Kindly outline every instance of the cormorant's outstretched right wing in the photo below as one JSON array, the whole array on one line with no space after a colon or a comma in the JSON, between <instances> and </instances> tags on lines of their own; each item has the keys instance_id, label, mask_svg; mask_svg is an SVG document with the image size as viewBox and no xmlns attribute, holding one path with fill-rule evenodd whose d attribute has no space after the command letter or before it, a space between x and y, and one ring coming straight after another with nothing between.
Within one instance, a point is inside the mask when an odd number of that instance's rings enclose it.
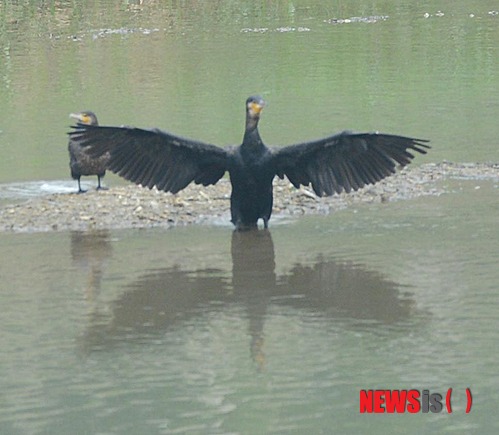
<instances>
[{"instance_id":1,"label":"cormorant's outstretched right wing","mask_svg":"<svg viewBox=\"0 0 499 435\"><path fill-rule=\"evenodd\" d=\"M176 193L184 188L193 181L197 184L207 185L214 184L221 178L226 170L229 151L219 147L179 137L157 129L148 130L130 127L116 127L96 126L77 124L69 134L72 139L84 147L88 147L87 152L92 156L97 157L109 152L110 156L108 168L120 176L137 184L151 188L155 186L160 190Z\"/></svg>"},{"instance_id":2,"label":"cormorant's outstretched right wing","mask_svg":"<svg viewBox=\"0 0 499 435\"><path fill-rule=\"evenodd\" d=\"M414 157L410 150L425 154L428 147L425 140L393 135L374 133L359 133L343 132L330 137L310 142L273 149L273 161L276 174L282 179L285 175L295 187L312 184L313 191L319 196L327 196L345 191L357 190L368 184L373 184L390 175L395 173L397 164L405 167Z\"/></svg>"}]
</instances>

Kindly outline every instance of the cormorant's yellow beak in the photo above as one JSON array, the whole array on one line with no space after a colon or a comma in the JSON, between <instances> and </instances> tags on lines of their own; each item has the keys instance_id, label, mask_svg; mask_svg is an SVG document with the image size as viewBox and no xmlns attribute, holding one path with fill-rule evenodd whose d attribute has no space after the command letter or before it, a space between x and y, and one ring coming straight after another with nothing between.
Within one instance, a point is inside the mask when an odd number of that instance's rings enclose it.
<instances>
[{"instance_id":1,"label":"cormorant's yellow beak","mask_svg":"<svg viewBox=\"0 0 499 435\"><path fill-rule=\"evenodd\" d=\"M257 102L255 101L253 101L248 104L248 108L251 116L259 116L265 105L265 101L261 100Z\"/></svg>"},{"instance_id":2,"label":"cormorant's yellow beak","mask_svg":"<svg viewBox=\"0 0 499 435\"><path fill-rule=\"evenodd\" d=\"M92 121L90 116L86 114L80 113L71 113L69 116L74 119L83 124L91 124Z\"/></svg>"}]
</instances>

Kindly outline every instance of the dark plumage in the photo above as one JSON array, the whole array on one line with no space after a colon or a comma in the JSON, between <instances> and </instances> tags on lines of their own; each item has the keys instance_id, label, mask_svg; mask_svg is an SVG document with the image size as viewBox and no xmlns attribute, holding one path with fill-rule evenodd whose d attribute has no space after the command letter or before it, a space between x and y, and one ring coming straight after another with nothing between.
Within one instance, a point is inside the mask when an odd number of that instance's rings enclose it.
<instances>
[{"instance_id":1,"label":"dark plumage","mask_svg":"<svg viewBox=\"0 0 499 435\"><path fill-rule=\"evenodd\" d=\"M70 166L72 178L78 181L78 193L86 192L81 187L80 180L81 176L86 176L97 175L98 179L98 183L97 190L102 189L101 180L105 175L110 156L109 152L97 157L93 157L88 154L86 149L83 147L76 141L70 138L68 145L68 149L70 157ZM70 117L77 120L78 125L85 125L98 126L98 121L95 114L89 111L83 111L85 112L71 113Z\"/></svg>"},{"instance_id":2,"label":"dark plumage","mask_svg":"<svg viewBox=\"0 0 499 435\"><path fill-rule=\"evenodd\" d=\"M314 191L318 196L330 195L344 191L357 190L368 184L372 184L394 173L397 165L405 166L414 158L413 151L425 154L427 149L426 140L376 133L361 133L343 132L323 139L291 146L270 149L263 144L258 131L258 122L265 103L260 97L250 97L246 102L246 128L241 146L223 148L184 138L156 129L147 130L130 127L101 127L78 124L70 134L72 140L84 146L88 146L90 155L97 157L110 153L108 168L126 179L150 188L156 186L159 190L176 193L192 182L204 185L215 184L228 170L232 186L231 203L231 219L237 229L257 228L257 221L261 218L266 229L272 212L273 196L273 180L276 175L282 178L286 176L295 187L311 184Z\"/></svg>"}]
</instances>

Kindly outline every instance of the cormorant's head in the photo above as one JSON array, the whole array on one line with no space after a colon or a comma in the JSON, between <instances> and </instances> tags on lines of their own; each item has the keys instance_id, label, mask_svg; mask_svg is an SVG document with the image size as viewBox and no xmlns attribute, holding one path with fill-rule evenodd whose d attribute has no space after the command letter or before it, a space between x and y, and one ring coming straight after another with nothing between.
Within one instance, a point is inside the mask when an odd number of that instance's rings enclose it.
<instances>
[{"instance_id":1,"label":"cormorant's head","mask_svg":"<svg viewBox=\"0 0 499 435\"><path fill-rule=\"evenodd\" d=\"M265 101L259 96L250 96L246 101L246 108L248 116L253 119L258 119L265 105Z\"/></svg>"},{"instance_id":2,"label":"cormorant's head","mask_svg":"<svg viewBox=\"0 0 499 435\"><path fill-rule=\"evenodd\" d=\"M97 117L96 116L93 112L89 111L82 111L84 112L73 113L69 114L70 118L76 119L78 123L88 125L98 125Z\"/></svg>"}]
</instances>

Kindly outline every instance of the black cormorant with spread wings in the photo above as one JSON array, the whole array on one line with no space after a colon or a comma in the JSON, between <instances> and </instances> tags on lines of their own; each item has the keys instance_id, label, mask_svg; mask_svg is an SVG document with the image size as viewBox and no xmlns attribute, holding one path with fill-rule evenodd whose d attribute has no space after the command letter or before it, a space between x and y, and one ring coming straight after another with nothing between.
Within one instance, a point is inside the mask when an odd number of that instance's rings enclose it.
<instances>
[{"instance_id":1,"label":"black cormorant with spread wings","mask_svg":"<svg viewBox=\"0 0 499 435\"><path fill-rule=\"evenodd\" d=\"M228 170L232 187L230 203L232 221L238 230L256 228L260 218L267 229L273 203L273 177L287 178L297 188L301 185L310 185L318 197L360 189L368 184L373 184L395 172L397 165L402 166L409 164L414 157L414 151L424 154L429 147L426 140L388 134L343 132L326 138L290 146L269 148L264 145L257 129L261 112L265 104L261 97L253 96L246 100L246 126L241 146L223 148L174 135L158 129L142 129L131 127L110 127L78 124L70 134L71 139L88 148L88 153L96 158L110 152L108 168L124 178L146 187L174 193L183 189L191 182L205 186L215 184Z\"/></svg>"},{"instance_id":2,"label":"black cormorant with spread wings","mask_svg":"<svg viewBox=\"0 0 499 435\"><path fill-rule=\"evenodd\" d=\"M86 151L80 144L80 143L70 138L68 145L68 149L70 157L70 165L71 175L73 179L77 180L78 184L78 193L83 193L86 191L81 188L80 180L81 176L87 176L96 175L98 178L98 183L97 190L102 189L101 180L105 175L108 162L110 157L109 153L105 153L98 157L91 157ZM99 125L96 115L90 111L82 111L84 112L72 113L71 112L70 117L76 120L80 124L95 126Z\"/></svg>"}]
</instances>

